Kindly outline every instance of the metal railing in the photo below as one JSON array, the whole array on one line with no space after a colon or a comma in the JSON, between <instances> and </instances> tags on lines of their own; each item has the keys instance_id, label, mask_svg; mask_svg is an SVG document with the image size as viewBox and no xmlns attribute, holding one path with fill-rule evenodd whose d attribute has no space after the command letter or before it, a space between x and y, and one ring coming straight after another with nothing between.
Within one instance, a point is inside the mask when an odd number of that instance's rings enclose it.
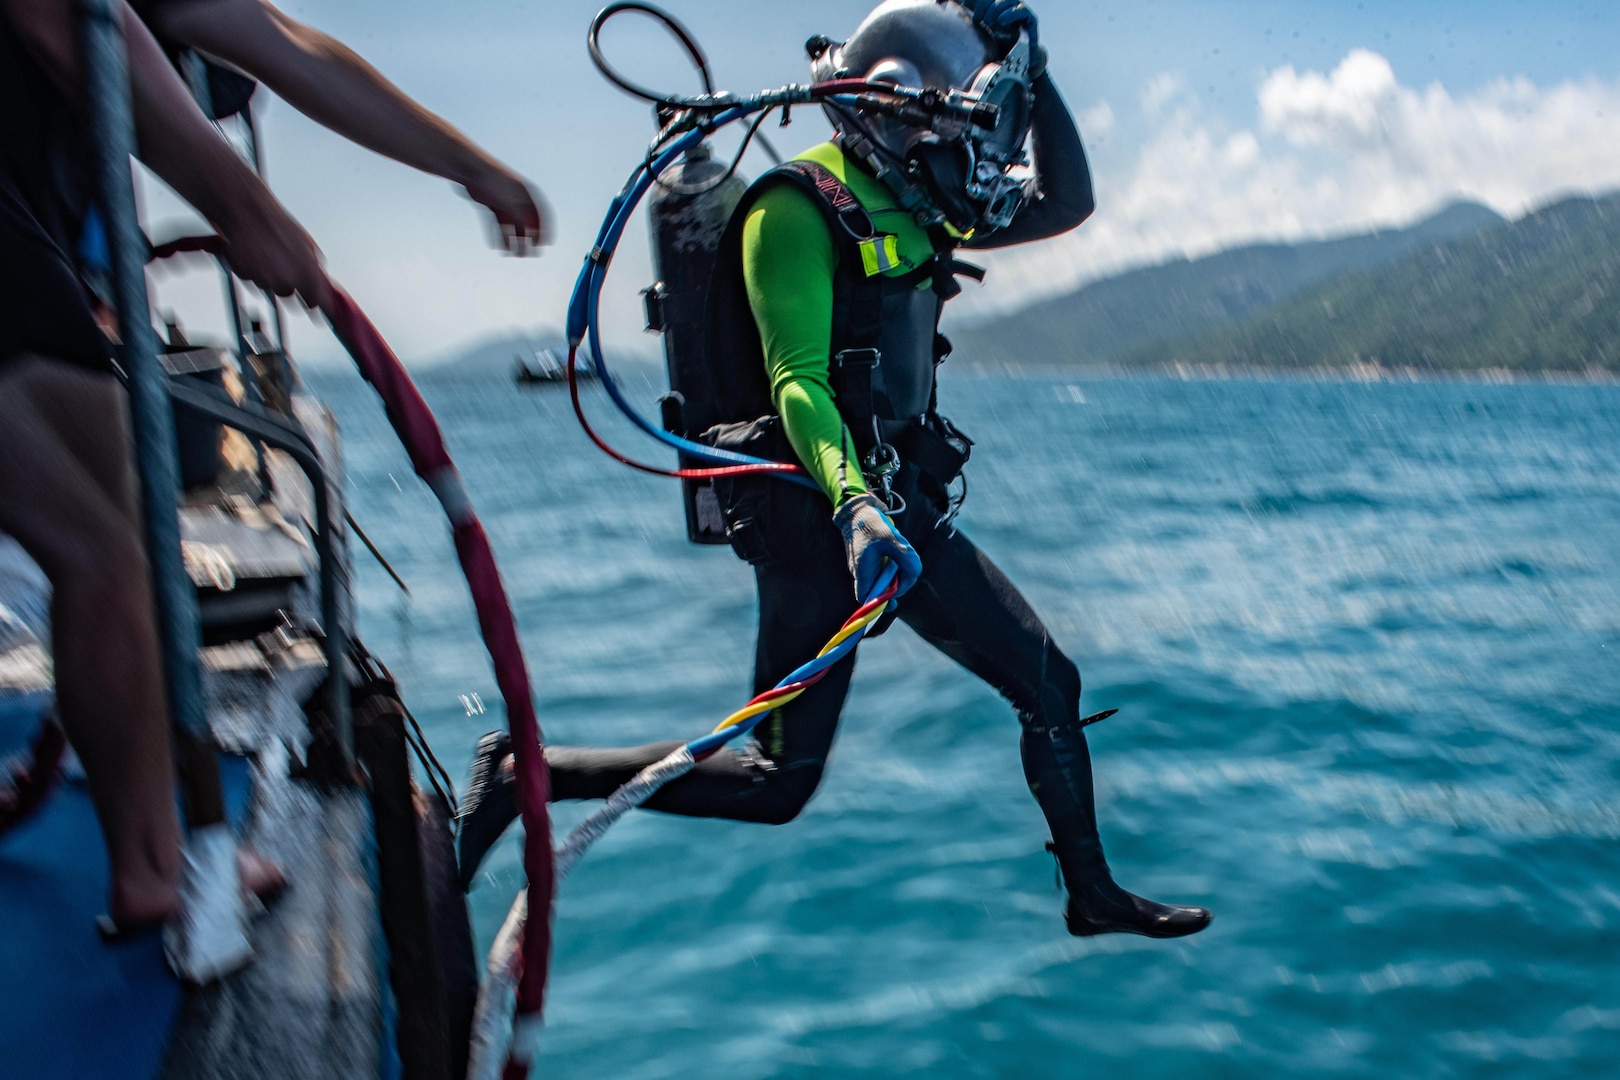
<instances>
[{"instance_id":1,"label":"metal railing","mask_svg":"<svg viewBox=\"0 0 1620 1080\"><path fill-rule=\"evenodd\" d=\"M182 560L178 512L179 470L168 376L158 360L157 338L151 324L145 277L146 242L138 224L130 165L135 143L127 53L120 23L122 6L111 0L77 0L78 22L98 191L109 249L112 290L122 351L121 360L127 373L145 539L158 618L159 639L172 722L179 742L187 821L193 828L224 822L223 796L199 672L200 623L196 593Z\"/></svg>"}]
</instances>

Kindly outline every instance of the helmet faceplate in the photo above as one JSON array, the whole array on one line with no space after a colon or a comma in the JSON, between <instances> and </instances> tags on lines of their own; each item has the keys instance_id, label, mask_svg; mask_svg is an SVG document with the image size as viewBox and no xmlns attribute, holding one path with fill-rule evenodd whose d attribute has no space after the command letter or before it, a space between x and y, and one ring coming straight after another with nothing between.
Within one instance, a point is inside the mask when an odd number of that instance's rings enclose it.
<instances>
[{"instance_id":1,"label":"helmet faceplate","mask_svg":"<svg viewBox=\"0 0 1620 1080\"><path fill-rule=\"evenodd\" d=\"M949 92L997 106L998 122L993 130L941 131L910 126L893 116L857 115L846 107L829 106L828 113L845 149L866 160L926 225L947 222L959 231L1006 226L1022 202L1022 186L1006 174L1008 168L1023 161L1030 116L1029 43L1026 34L1010 49L999 47L976 27L968 10L957 0L886 0L862 22L847 42L826 48L813 62L812 73L817 82L844 76Z\"/></svg>"}]
</instances>

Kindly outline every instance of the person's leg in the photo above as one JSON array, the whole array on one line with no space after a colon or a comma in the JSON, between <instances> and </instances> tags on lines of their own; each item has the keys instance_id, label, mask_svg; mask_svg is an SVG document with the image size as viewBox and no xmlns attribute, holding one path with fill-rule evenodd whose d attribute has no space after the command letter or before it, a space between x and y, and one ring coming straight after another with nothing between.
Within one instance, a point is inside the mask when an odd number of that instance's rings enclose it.
<instances>
[{"instance_id":1,"label":"person's leg","mask_svg":"<svg viewBox=\"0 0 1620 1080\"><path fill-rule=\"evenodd\" d=\"M1052 831L1054 850L1071 896L1067 914L1070 931L1078 935L1122 931L1176 937L1202 929L1210 919L1205 909L1156 904L1125 891L1113 881L1098 834L1089 748L1080 721L1081 678L1076 667L1054 644L1042 622L1012 583L964 534L935 531L921 543L924 572L917 585L901 602L899 616L922 637L998 690L1015 708L1022 728L1020 750L1026 779Z\"/></svg>"},{"instance_id":2,"label":"person's leg","mask_svg":"<svg viewBox=\"0 0 1620 1080\"><path fill-rule=\"evenodd\" d=\"M0 527L17 539L51 580L53 652L60 717L83 762L113 867L109 915L122 926L156 921L176 910L181 835L174 801L174 775L152 603L139 525L127 502L113 498L98 474L77 453L74 447L100 432L100 452L114 457L128 443L124 394L115 379L35 356L22 356L0 364ZM59 418L70 415L75 429L64 435Z\"/></svg>"}]
</instances>

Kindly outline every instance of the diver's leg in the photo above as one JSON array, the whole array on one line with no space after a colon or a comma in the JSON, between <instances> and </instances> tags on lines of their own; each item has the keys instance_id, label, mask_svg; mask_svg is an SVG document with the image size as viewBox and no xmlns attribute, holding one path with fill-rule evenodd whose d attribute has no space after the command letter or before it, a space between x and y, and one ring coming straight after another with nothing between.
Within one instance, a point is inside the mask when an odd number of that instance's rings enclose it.
<instances>
[{"instance_id":1,"label":"diver's leg","mask_svg":"<svg viewBox=\"0 0 1620 1080\"><path fill-rule=\"evenodd\" d=\"M922 579L900 604L899 616L926 640L993 686L1015 706L1022 728L1020 747L1025 777L1052 831L1053 847L1070 894L1067 917L1071 933L1082 935L1120 931L1167 937L1193 933L1207 925L1210 915L1205 909L1156 904L1125 891L1113 881L1098 834L1090 757L1086 737L1078 722L1081 681L1077 668L1054 644L1038 616L998 567L961 533L935 532L924 540Z\"/></svg>"},{"instance_id":2,"label":"diver's leg","mask_svg":"<svg viewBox=\"0 0 1620 1080\"><path fill-rule=\"evenodd\" d=\"M653 795L644 808L678 815L719 818L765 824L781 824L794 820L819 785L854 669L853 653L792 703L768 716L756 731L757 743L735 750L722 750ZM808 528L770 538L775 557L755 568L760 600L759 633L755 661L754 692L761 692L816 655L856 608L852 582L838 534L828 521L810 518ZM506 734L490 733L479 742L460 825L459 849L464 883L470 882L480 861L518 813ZM642 770L680 747L680 742L663 742L628 748L547 746L553 800L606 798Z\"/></svg>"},{"instance_id":3,"label":"diver's leg","mask_svg":"<svg viewBox=\"0 0 1620 1080\"><path fill-rule=\"evenodd\" d=\"M646 808L686 816L715 817L766 824L784 824L798 815L820 782L854 668L853 655L833 667L824 678L791 703L768 716L755 731L758 746L722 751L659 791L646 804ZM815 656L855 609L853 587L838 534L828 525L805 536L773 538L776 557L755 567L759 596L759 634L756 646L754 692L760 693ZM677 747L670 742L627 751L560 748L548 756L559 790L576 790L580 797L604 797L644 766Z\"/></svg>"}]
</instances>

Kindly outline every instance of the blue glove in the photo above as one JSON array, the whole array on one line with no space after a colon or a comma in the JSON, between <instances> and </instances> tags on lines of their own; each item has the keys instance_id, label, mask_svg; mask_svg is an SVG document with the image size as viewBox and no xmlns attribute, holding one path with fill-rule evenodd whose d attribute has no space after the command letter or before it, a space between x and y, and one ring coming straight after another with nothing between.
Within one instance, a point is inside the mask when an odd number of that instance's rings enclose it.
<instances>
[{"instance_id":1,"label":"blue glove","mask_svg":"<svg viewBox=\"0 0 1620 1080\"><path fill-rule=\"evenodd\" d=\"M1023 0L971 0L970 6L974 23L994 39L1008 45L1015 43L1020 29L1028 31L1032 54L1038 45L1038 33L1036 16Z\"/></svg>"},{"instance_id":2,"label":"blue glove","mask_svg":"<svg viewBox=\"0 0 1620 1080\"><path fill-rule=\"evenodd\" d=\"M921 571L920 557L897 530L878 499L867 492L849 497L833 517L845 541L849 568L854 578L857 601L864 602L868 600L884 560L894 561L899 574L899 596L915 585Z\"/></svg>"}]
</instances>

